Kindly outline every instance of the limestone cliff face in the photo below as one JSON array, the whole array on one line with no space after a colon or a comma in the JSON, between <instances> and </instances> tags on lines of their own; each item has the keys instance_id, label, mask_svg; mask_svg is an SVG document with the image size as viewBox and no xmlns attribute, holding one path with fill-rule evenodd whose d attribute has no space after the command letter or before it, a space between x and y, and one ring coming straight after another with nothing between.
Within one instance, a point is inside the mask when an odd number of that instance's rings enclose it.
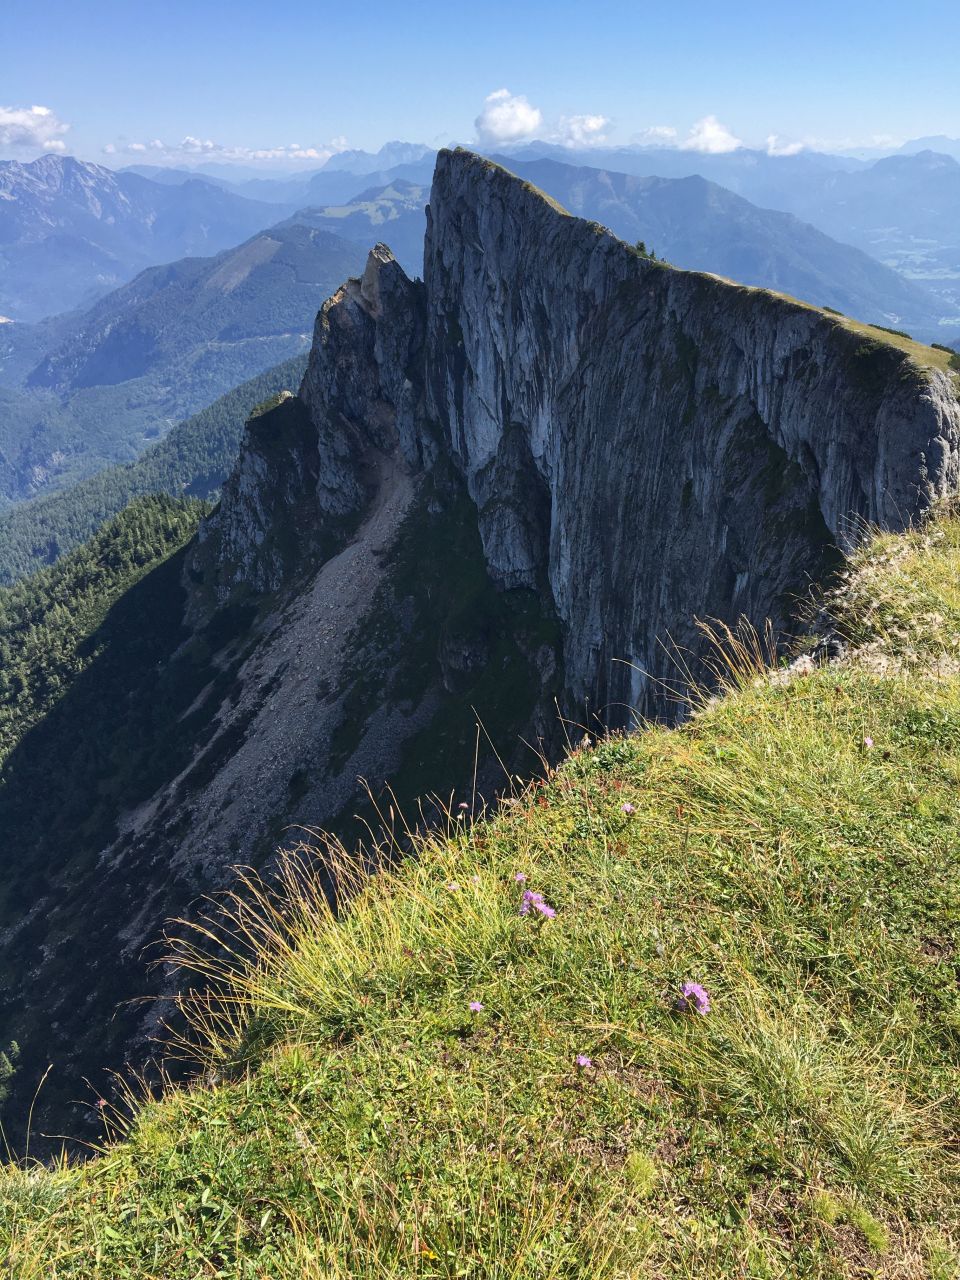
<instances>
[{"instance_id":1,"label":"limestone cliff face","mask_svg":"<svg viewBox=\"0 0 960 1280\"><path fill-rule=\"evenodd\" d=\"M659 641L693 642L692 615L768 617L784 626L794 597L823 569L825 550L846 542L857 519L897 528L936 497L960 486L960 406L951 374L920 373L900 351L874 347L819 311L761 292L650 263L597 225L564 216L546 199L499 168L469 154L444 152L439 157L429 208L425 261L427 305L426 414L438 421L478 508L481 535L492 572L503 583L547 581L564 625L567 681L575 697L650 707L639 669L667 679L677 674Z\"/></svg>"},{"instance_id":2,"label":"limestone cliff face","mask_svg":"<svg viewBox=\"0 0 960 1280\"><path fill-rule=\"evenodd\" d=\"M291 398L250 422L237 466L225 485L221 506L200 530L194 572L209 570L214 604L221 604L238 590L255 593L275 592L287 578L308 572L334 552L355 528L379 486L383 459L413 433L417 395L409 376L420 367L423 332L422 287L410 282L385 246L379 245L371 252L363 278L346 282L322 307L316 320L311 358L299 398ZM192 605L195 615L208 612L211 600L199 592Z\"/></svg>"},{"instance_id":3,"label":"limestone cliff face","mask_svg":"<svg viewBox=\"0 0 960 1280\"><path fill-rule=\"evenodd\" d=\"M960 488L960 406L955 376L918 366L905 352L865 337L816 309L771 294L650 262L599 226L570 217L529 185L467 151L440 152L430 201L422 286L411 284L382 245L372 253L363 281L347 284L320 312L312 361L300 394L310 458L293 469L310 492L305 504L272 480L265 490L295 506L303 540L335 525L345 537L376 489L377 460L393 454L415 475L424 475L442 458L461 474L473 502L488 571L501 587L540 590L563 624L564 683L572 706L587 705L608 722L666 709L659 682L677 683L679 667L667 647L696 648L695 616L747 617L787 628L798 601L865 521L899 528L937 497ZM238 582L275 586L283 576L277 555L266 569L260 549L285 522L283 509L262 510L268 450L253 432L207 537L221 531L211 570L221 596Z\"/></svg>"}]
</instances>

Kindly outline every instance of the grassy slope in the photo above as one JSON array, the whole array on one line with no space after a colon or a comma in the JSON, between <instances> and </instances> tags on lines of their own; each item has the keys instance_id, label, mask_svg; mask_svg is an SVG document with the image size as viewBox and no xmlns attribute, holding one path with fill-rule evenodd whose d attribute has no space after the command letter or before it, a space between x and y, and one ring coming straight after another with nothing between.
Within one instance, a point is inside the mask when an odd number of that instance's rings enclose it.
<instances>
[{"instance_id":1,"label":"grassy slope","mask_svg":"<svg viewBox=\"0 0 960 1280\"><path fill-rule=\"evenodd\" d=\"M862 555L836 609L863 656L786 679L744 678L679 731L654 730L577 749L546 783L523 791L485 823L458 817L394 875L375 877L335 923L308 880L264 917L257 965L236 971L238 1032L218 1026L207 1081L144 1106L121 1141L118 1112L105 1110L105 1152L84 1168L6 1170L0 1185L0 1238L15 1276L185 1277L954 1276L958 1260L957 962L960 745L960 519L945 517L907 538L882 537ZM555 918L520 917L518 872L558 910ZM705 1017L673 1007L684 981L702 982L714 1000Z\"/></svg>"}]
</instances>

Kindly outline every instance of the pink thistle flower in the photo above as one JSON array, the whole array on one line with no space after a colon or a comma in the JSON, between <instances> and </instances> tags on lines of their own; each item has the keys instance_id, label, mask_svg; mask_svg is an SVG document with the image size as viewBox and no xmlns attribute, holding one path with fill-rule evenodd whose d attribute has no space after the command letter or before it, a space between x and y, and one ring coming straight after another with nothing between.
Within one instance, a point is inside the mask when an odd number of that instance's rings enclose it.
<instances>
[{"instance_id":1,"label":"pink thistle flower","mask_svg":"<svg viewBox=\"0 0 960 1280\"><path fill-rule=\"evenodd\" d=\"M681 994L676 1003L676 1009L683 1012L690 1011L702 1015L707 1014L711 1008L711 999L704 987L697 983L687 982L682 986Z\"/></svg>"},{"instance_id":2,"label":"pink thistle flower","mask_svg":"<svg viewBox=\"0 0 960 1280\"><path fill-rule=\"evenodd\" d=\"M578 1054L575 1060L576 1066L581 1069L588 1069L593 1067L591 1058L589 1056L582 1054Z\"/></svg>"},{"instance_id":3,"label":"pink thistle flower","mask_svg":"<svg viewBox=\"0 0 960 1280\"><path fill-rule=\"evenodd\" d=\"M469 1002L469 1010L474 1013L478 1013L483 1011L484 1007L483 1003L478 1000L473 1000Z\"/></svg>"},{"instance_id":4,"label":"pink thistle flower","mask_svg":"<svg viewBox=\"0 0 960 1280\"><path fill-rule=\"evenodd\" d=\"M869 736L865 736L863 739L863 747L867 750L871 750L874 746L874 740Z\"/></svg>"},{"instance_id":5,"label":"pink thistle flower","mask_svg":"<svg viewBox=\"0 0 960 1280\"><path fill-rule=\"evenodd\" d=\"M525 883L527 879L527 875L522 871L515 874L514 878L517 883Z\"/></svg>"},{"instance_id":6,"label":"pink thistle flower","mask_svg":"<svg viewBox=\"0 0 960 1280\"><path fill-rule=\"evenodd\" d=\"M470 807L467 802L461 802L458 806L460 811L468 811Z\"/></svg>"},{"instance_id":7,"label":"pink thistle flower","mask_svg":"<svg viewBox=\"0 0 960 1280\"><path fill-rule=\"evenodd\" d=\"M451 881L446 885L447 890L451 892L455 892L459 891L461 887L459 883L455 881Z\"/></svg>"},{"instance_id":8,"label":"pink thistle flower","mask_svg":"<svg viewBox=\"0 0 960 1280\"><path fill-rule=\"evenodd\" d=\"M636 811L635 807L631 802L626 802L621 807L621 812L628 816L634 814Z\"/></svg>"}]
</instances>

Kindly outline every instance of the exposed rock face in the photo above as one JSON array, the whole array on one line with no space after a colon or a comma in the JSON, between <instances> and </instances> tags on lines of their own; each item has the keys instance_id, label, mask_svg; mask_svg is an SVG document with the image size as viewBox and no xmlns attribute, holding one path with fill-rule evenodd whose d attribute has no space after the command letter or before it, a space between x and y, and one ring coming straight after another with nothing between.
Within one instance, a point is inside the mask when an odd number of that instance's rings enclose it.
<instances>
[{"instance_id":1,"label":"exposed rock face","mask_svg":"<svg viewBox=\"0 0 960 1280\"><path fill-rule=\"evenodd\" d=\"M658 676L669 675L658 638L688 642L694 614L786 621L789 601L821 567L825 543L846 541L854 518L896 527L960 481L960 407L949 375L915 376L899 351L865 352L863 340L815 310L699 275L668 270L641 259L598 226L558 215L548 202L501 170L468 155L441 153L431 198L424 268L428 302L427 413L441 422L479 510L481 535L492 571L502 582L534 581L545 573L566 632L566 672L573 694L630 703L643 702L637 670L609 664L623 658ZM531 530L530 491L548 521ZM534 482L516 486L518 463Z\"/></svg>"},{"instance_id":2,"label":"exposed rock face","mask_svg":"<svg viewBox=\"0 0 960 1280\"><path fill-rule=\"evenodd\" d=\"M694 616L769 618L786 627L797 600L864 520L898 528L937 497L960 486L960 407L953 375L920 369L900 350L871 343L815 309L703 275L675 271L641 257L601 227L569 217L528 185L475 155L440 153L429 208L423 290L409 283L381 246L372 254L363 282L346 286L320 315L313 358L301 394L322 452L316 483L316 524L357 512L369 496L364 474L370 451L396 448L413 471L428 469L439 453L454 462L475 504L487 567L502 587L545 588L563 625L566 693L616 722L630 709L664 710L656 681L677 681L677 665L663 644L695 645ZM251 440L234 483L249 475L249 500L225 501L219 521L232 529L223 554L235 565L253 553L248 532L261 528L261 455Z\"/></svg>"},{"instance_id":3,"label":"exposed rock face","mask_svg":"<svg viewBox=\"0 0 960 1280\"><path fill-rule=\"evenodd\" d=\"M148 986L136 957L198 892L224 885L232 863L262 863L294 822L351 833L360 777L394 786L401 800L474 785L478 716L512 772L535 765L519 740L559 746L555 705L617 725L636 712L673 714L660 682L682 682L667 642L696 649L695 615L789 625L795 604L864 520L896 528L960 484L960 382L801 304L647 261L600 227L571 218L516 178L465 151L439 155L429 214L423 284L410 281L383 245L372 251L363 278L346 283L321 309L303 387L252 421L221 503L179 565L168 563L167 614L188 620L163 662L151 655L151 704L168 710L146 791L118 796L115 832L92 846L80 832L70 862L34 913L37 936L1 940L22 971L17 1000L51 1019L42 1045L25 1046L25 1060L60 1062L60 1099L77 1098L80 1078L141 1052L144 1027L109 1021L116 1002ZM45 932L67 934L81 918L89 927L89 955L114 984L88 990L90 965L75 964L73 983L43 949ZM63 851L38 827L34 864L59 868ZM77 1129L63 1101L43 1118L46 1131ZM497 780L481 750L477 786L488 797ZM0 1036L23 1041L13 1013ZM56 733L77 732L64 708ZM25 1072L20 1119L31 1101Z\"/></svg>"},{"instance_id":4,"label":"exposed rock face","mask_svg":"<svg viewBox=\"0 0 960 1280\"><path fill-rule=\"evenodd\" d=\"M211 566L217 604L239 589L257 594L277 590L286 577L310 570L345 539L378 489L383 460L396 449L401 438L412 439L417 395L408 375L420 365L423 334L422 287L410 282L384 245L372 250L362 280L350 280L323 305L316 320L312 355L299 398L252 422L237 467L225 485L223 502L199 534L198 564Z\"/></svg>"}]
</instances>

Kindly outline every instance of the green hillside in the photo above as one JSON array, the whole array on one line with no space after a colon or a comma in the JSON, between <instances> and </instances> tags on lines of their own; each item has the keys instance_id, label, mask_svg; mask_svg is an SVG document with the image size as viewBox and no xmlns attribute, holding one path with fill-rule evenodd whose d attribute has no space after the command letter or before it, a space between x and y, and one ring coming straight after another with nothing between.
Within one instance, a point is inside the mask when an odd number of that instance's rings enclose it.
<instances>
[{"instance_id":1,"label":"green hillside","mask_svg":"<svg viewBox=\"0 0 960 1280\"><path fill-rule=\"evenodd\" d=\"M194 637L183 625L182 551L208 505L199 500L156 495L139 498L58 563L0 592L0 921L6 944L0 970L0 1050L19 1039L22 1049L15 1078L0 1081L0 1101L13 1110L2 1119L4 1135L18 1143L11 1116L21 1104L25 1081L43 1071L64 1017L73 1017L68 1044L58 1050L58 1060L103 1045L119 1027L135 1020L131 1007L122 1008L125 958L100 963L106 937L116 940L117 902L104 885L104 868L95 854L114 834L128 807L152 793L158 776L169 776L189 754L194 738L183 715L210 678L195 640L176 661L172 655ZM53 967L53 984L43 1001L32 995L33 971L41 955ZM59 1077L44 1094L66 1106L77 1090ZM133 871L121 881L121 892L143 894L143 880ZM77 996L66 996L81 971L84 1012L78 1017ZM89 891L83 908L69 888L80 880ZM128 963L140 974L143 968L132 955Z\"/></svg>"},{"instance_id":2,"label":"green hillside","mask_svg":"<svg viewBox=\"0 0 960 1280\"><path fill-rule=\"evenodd\" d=\"M139 499L80 548L59 563L14 586L0 590L0 769L12 749L34 725L38 724L100 652L109 612L118 599L149 571L179 548L193 533L206 506L198 500L178 500L162 495ZM68 786L69 769L61 783L61 795ZM0 806L2 802L2 777L0 773Z\"/></svg>"},{"instance_id":3,"label":"green hillside","mask_svg":"<svg viewBox=\"0 0 960 1280\"><path fill-rule=\"evenodd\" d=\"M60 492L25 503L0 513L0 585L5 585L51 562L85 540L105 521L138 496L151 493L207 497L216 492L236 459L245 421L256 406L284 389L297 389L308 361L305 353L281 363L238 386L178 426L133 462L109 467Z\"/></svg>"},{"instance_id":4,"label":"green hillside","mask_svg":"<svg viewBox=\"0 0 960 1280\"><path fill-rule=\"evenodd\" d=\"M0 398L0 508L66 488L110 465L133 461L177 424L237 385L294 356L306 354L319 306L349 277L362 271L366 249L321 229L292 225L267 232L212 258L194 258L150 268L85 311L49 321L43 328L43 359L38 358L38 336L31 326L10 325L0 339L0 361L9 366L3 380L9 384ZM26 374L23 346L38 363Z\"/></svg>"},{"instance_id":5,"label":"green hillside","mask_svg":"<svg viewBox=\"0 0 960 1280\"><path fill-rule=\"evenodd\" d=\"M304 851L274 888L251 885L212 929L228 946L216 951L200 933L180 959L214 974L221 999L191 1007L207 1058L198 1082L127 1112L119 1099L103 1100L101 1156L79 1167L8 1167L0 1180L0 1255L17 1278L385 1277L955 1277L960 1257L957 1076L960 815L960 518L945 512L921 531L879 538L857 557L831 608L851 650L834 665L765 672L750 637L720 639L728 654L727 697L705 700L685 727L579 744L545 782L519 790L483 821L454 803L447 831L419 842L419 857L361 883L337 919L327 907L318 866L343 851Z\"/></svg>"}]
</instances>

